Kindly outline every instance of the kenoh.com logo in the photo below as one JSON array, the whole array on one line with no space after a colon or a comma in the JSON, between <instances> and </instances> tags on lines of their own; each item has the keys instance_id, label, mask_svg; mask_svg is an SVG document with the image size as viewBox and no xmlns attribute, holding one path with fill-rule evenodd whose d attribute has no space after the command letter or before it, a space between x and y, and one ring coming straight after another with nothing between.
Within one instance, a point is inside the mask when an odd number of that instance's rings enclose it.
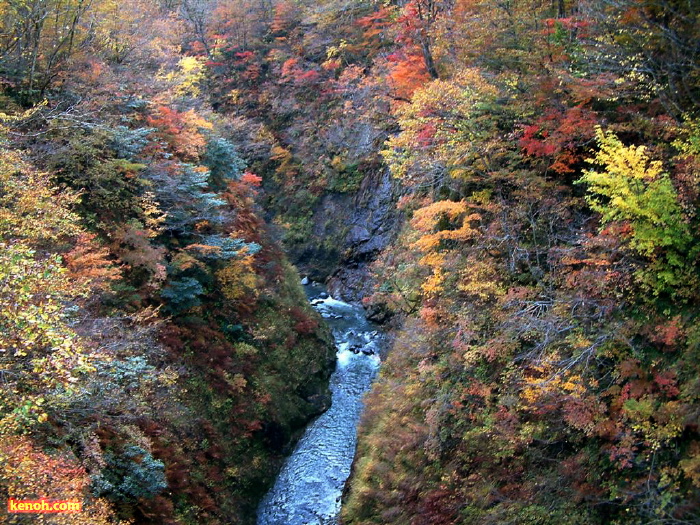
<instances>
[{"instance_id":1,"label":"kenoh.com logo","mask_svg":"<svg viewBox=\"0 0 700 525\"><path fill-rule=\"evenodd\" d=\"M22 500L10 498L7 507L8 513L76 513L82 511L82 502L78 501L62 500L51 500L42 498L38 500Z\"/></svg>"}]
</instances>

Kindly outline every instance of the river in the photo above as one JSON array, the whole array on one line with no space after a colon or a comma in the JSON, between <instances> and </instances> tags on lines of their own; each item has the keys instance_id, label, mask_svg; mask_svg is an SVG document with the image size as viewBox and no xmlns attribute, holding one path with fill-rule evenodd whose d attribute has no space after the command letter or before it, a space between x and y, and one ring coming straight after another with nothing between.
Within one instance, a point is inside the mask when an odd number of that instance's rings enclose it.
<instances>
[{"instance_id":1,"label":"river","mask_svg":"<svg viewBox=\"0 0 700 525\"><path fill-rule=\"evenodd\" d=\"M312 299L311 304L326 319L333 333L337 350L337 367L330 379L332 406L309 425L291 455L287 458L273 487L263 499L258 510L257 525L328 525L337 523L343 489L349 475L356 448L356 430L363 408L362 399L376 375L380 364L379 351L381 336L366 319L362 308L329 297ZM323 293L320 287L307 285L307 294L313 298Z\"/></svg>"}]
</instances>

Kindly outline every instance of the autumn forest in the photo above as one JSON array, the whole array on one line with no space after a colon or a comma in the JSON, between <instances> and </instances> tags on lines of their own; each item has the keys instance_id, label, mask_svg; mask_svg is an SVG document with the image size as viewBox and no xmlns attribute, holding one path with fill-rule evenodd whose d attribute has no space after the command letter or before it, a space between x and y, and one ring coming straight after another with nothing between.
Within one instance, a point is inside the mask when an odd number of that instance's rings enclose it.
<instances>
[{"instance_id":1,"label":"autumn forest","mask_svg":"<svg viewBox=\"0 0 700 525\"><path fill-rule=\"evenodd\" d=\"M300 278L323 282L334 296L360 304L388 336L380 373L365 401L353 471L344 492L339 522L345 525L482 525L700 524L700 1L687 0L0 0L0 522L20 524L254 524L258 505L306 424L328 408L335 350L329 329L308 303ZM9 513L5 502L10 497L80 500L83 512L42 516Z\"/></svg>"}]
</instances>

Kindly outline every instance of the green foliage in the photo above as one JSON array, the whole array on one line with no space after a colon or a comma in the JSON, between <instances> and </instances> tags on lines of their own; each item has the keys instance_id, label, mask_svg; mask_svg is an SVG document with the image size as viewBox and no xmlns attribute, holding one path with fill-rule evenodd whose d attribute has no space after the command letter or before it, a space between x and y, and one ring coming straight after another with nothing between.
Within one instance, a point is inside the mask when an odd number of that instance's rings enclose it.
<instances>
[{"instance_id":1,"label":"green foliage","mask_svg":"<svg viewBox=\"0 0 700 525\"><path fill-rule=\"evenodd\" d=\"M130 392L136 391L146 378L153 375L155 371L154 367L148 364L146 357L142 356L131 356L121 360L117 360L106 362L103 361L96 363L96 367L98 375L102 376L111 382L113 382L125 391Z\"/></svg>"},{"instance_id":2,"label":"green foliage","mask_svg":"<svg viewBox=\"0 0 700 525\"><path fill-rule=\"evenodd\" d=\"M154 185L154 189L159 202L167 213L165 221L165 229L182 234L192 231L195 224L206 221L215 224L219 224L223 221L222 208L226 203L220 196L209 189L210 171L206 168L197 166L187 163L177 165L152 173L149 178Z\"/></svg>"},{"instance_id":3,"label":"green foliage","mask_svg":"<svg viewBox=\"0 0 700 525\"><path fill-rule=\"evenodd\" d=\"M673 142L674 147L680 151L684 155L700 156L700 120L696 119L692 119L686 115L685 122L685 131L686 137L683 139L678 139Z\"/></svg>"},{"instance_id":4,"label":"green foliage","mask_svg":"<svg viewBox=\"0 0 700 525\"><path fill-rule=\"evenodd\" d=\"M359 164L344 164L340 157L334 157L331 164L335 172L329 185L328 190L333 192L346 193L353 193L358 191L365 175L359 168Z\"/></svg>"},{"instance_id":5,"label":"green foliage","mask_svg":"<svg viewBox=\"0 0 700 525\"><path fill-rule=\"evenodd\" d=\"M589 194L587 200L592 209L600 213L602 224L619 223L630 227L629 242L632 249L650 260L650 268L641 270L640 277L655 295L666 293L686 298L694 292L695 284L693 277L698 247L679 203L677 193L668 174L664 173L661 162L650 160L643 146L627 147L610 131L605 133L598 127L597 138L600 149L590 162L605 171L587 170L579 181L588 185Z\"/></svg>"},{"instance_id":6,"label":"green foliage","mask_svg":"<svg viewBox=\"0 0 700 525\"><path fill-rule=\"evenodd\" d=\"M129 141L123 141L124 130L118 130L123 137L115 135L108 131L81 131L69 138L63 147L48 159L48 166L56 174L55 181L82 193L78 211L90 227L104 230L118 222L134 218L142 218L139 202L140 196L146 191L146 184L141 175L146 165L116 156L118 150L127 150L122 152L129 156ZM110 144L117 146L117 151L110 148Z\"/></svg>"},{"instance_id":7,"label":"green foliage","mask_svg":"<svg viewBox=\"0 0 700 525\"><path fill-rule=\"evenodd\" d=\"M202 163L209 168L210 172L209 184L214 191L221 191L226 188L228 181L237 180L239 179L246 165L239 155L236 147L228 140L221 137L212 136L208 139L205 150L202 156Z\"/></svg>"},{"instance_id":8,"label":"green foliage","mask_svg":"<svg viewBox=\"0 0 700 525\"><path fill-rule=\"evenodd\" d=\"M142 127L131 128L123 125L115 126L111 131L111 136L108 141L109 146L113 149L117 158L133 160L139 156L149 144L154 128Z\"/></svg>"},{"instance_id":9,"label":"green foliage","mask_svg":"<svg viewBox=\"0 0 700 525\"><path fill-rule=\"evenodd\" d=\"M224 236L219 234L203 236L201 245L208 248L201 253L205 259L222 260L227 260L232 258L243 252L249 255L254 255L260 251L261 245L254 243L247 243L240 239Z\"/></svg>"},{"instance_id":10,"label":"green foliage","mask_svg":"<svg viewBox=\"0 0 700 525\"><path fill-rule=\"evenodd\" d=\"M134 502L142 498L152 498L167 488L164 469L164 463L156 459L146 450L136 445L127 445L120 451L116 453L109 452L104 455L105 466L100 473L92 477L92 490L95 495L104 496L112 500Z\"/></svg>"},{"instance_id":11,"label":"green foliage","mask_svg":"<svg viewBox=\"0 0 700 525\"><path fill-rule=\"evenodd\" d=\"M168 309L174 313L181 313L186 311L201 304L200 296L204 294L205 290L197 279L190 277L185 277L168 282L161 292L161 296L168 301Z\"/></svg>"}]
</instances>

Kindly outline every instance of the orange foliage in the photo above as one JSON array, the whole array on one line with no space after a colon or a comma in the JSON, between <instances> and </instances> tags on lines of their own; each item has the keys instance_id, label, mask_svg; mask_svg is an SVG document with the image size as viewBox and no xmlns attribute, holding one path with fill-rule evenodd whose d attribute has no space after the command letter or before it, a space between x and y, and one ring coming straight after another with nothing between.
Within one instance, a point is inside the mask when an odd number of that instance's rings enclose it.
<instances>
[{"instance_id":1,"label":"orange foliage","mask_svg":"<svg viewBox=\"0 0 700 525\"><path fill-rule=\"evenodd\" d=\"M427 69L422 55L417 51L399 51L388 56L387 59L389 63L390 70L388 78L394 90L395 96L400 99L410 100L412 93L432 79Z\"/></svg>"},{"instance_id":2,"label":"orange foliage","mask_svg":"<svg viewBox=\"0 0 700 525\"><path fill-rule=\"evenodd\" d=\"M431 306L424 305L419 311L419 315L425 324L426 327L432 330L439 328L440 324L441 316L442 312L438 308Z\"/></svg>"},{"instance_id":3,"label":"orange foliage","mask_svg":"<svg viewBox=\"0 0 700 525\"><path fill-rule=\"evenodd\" d=\"M201 130L213 128L211 124L191 109L185 112L180 112L170 107L164 106L157 106L155 115L148 116L147 123L158 129L157 135L168 144L172 150L182 156L182 160L197 160L206 142Z\"/></svg>"},{"instance_id":4,"label":"orange foliage","mask_svg":"<svg viewBox=\"0 0 700 525\"><path fill-rule=\"evenodd\" d=\"M479 232L471 227L471 222L480 220L481 216L477 213L466 215L470 205L464 201L459 202L445 201L438 201L416 211L411 222L412 227L425 234L413 245L424 253L436 248L444 241L464 241L473 239Z\"/></svg>"},{"instance_id":5,"label":"orange foliage","mask_svg":"<svg viewBox=\"0 0 700 525\"><path fill-rule=\"evenodd\" d=\"M262 182L262 178L255 174L249 171L245 171L241 177L239 181L252 187L260 187Z\"/></svg>"},{"instance_id":6,"label":"orange foliage","mask_svg":"<svg viewBox=\"0 0 700 525\"><path fill-rule=\"evenodd\" d=\"M150 242L149 237L149 232L129 224L125 224L117 228L112 234L113 241L110 245L111 252L118 257L121 262L129 268L142 268L146 270L155 277L159 279L164 278L164 262L165 248L153 246Z\"/></svg>"},{"instance_id":7,"label":"orange foliage","mask_svg":"<svg viewBox=\"0 0 700 525\"><path fill-rule=\"evenodd\" d=\"M391 6L385 6L371 14L364 17L359 18L355 23L364 30L363 35L364 40L368 43L382 38L385 32L391 25L390 17L392 16L395 11L395 7Z\"/></svg>"},{"instance_id":8,"label":"orange foliage","mask_svg":"<svg viewBox=\"0 0 700 525\"><path fill-rule=\"evenodd\" d=\"M0 486L5 494L16 499L37 499L42 498L83 502L83 510L79 513L51 515L51 523L58 525L127 525L122 521L116 519L111 506L106 500L93 498L89 493L90 477L86 471L75 458L67 455L55 456L45 453L26 436L4 436L0 443ZM6 513L6 505L0 506L0 520L4 523L25 523L20 515Z\"/></svg>"},{"instance_id":9,"label":"orange foliage","mask_svg":"<svg viewBox=\"0 0 700 525\"><path fill-rule=\"evenodd\" d=\"M70 278L86 284L96 289L108 289L110 281L118 280L121 276L120 271L109 258L110 253L107 248L100 247L96 240L96 234L85 233L80 235L74 248L68 253L64 255Z\"/></svg>"}]
</instances>

